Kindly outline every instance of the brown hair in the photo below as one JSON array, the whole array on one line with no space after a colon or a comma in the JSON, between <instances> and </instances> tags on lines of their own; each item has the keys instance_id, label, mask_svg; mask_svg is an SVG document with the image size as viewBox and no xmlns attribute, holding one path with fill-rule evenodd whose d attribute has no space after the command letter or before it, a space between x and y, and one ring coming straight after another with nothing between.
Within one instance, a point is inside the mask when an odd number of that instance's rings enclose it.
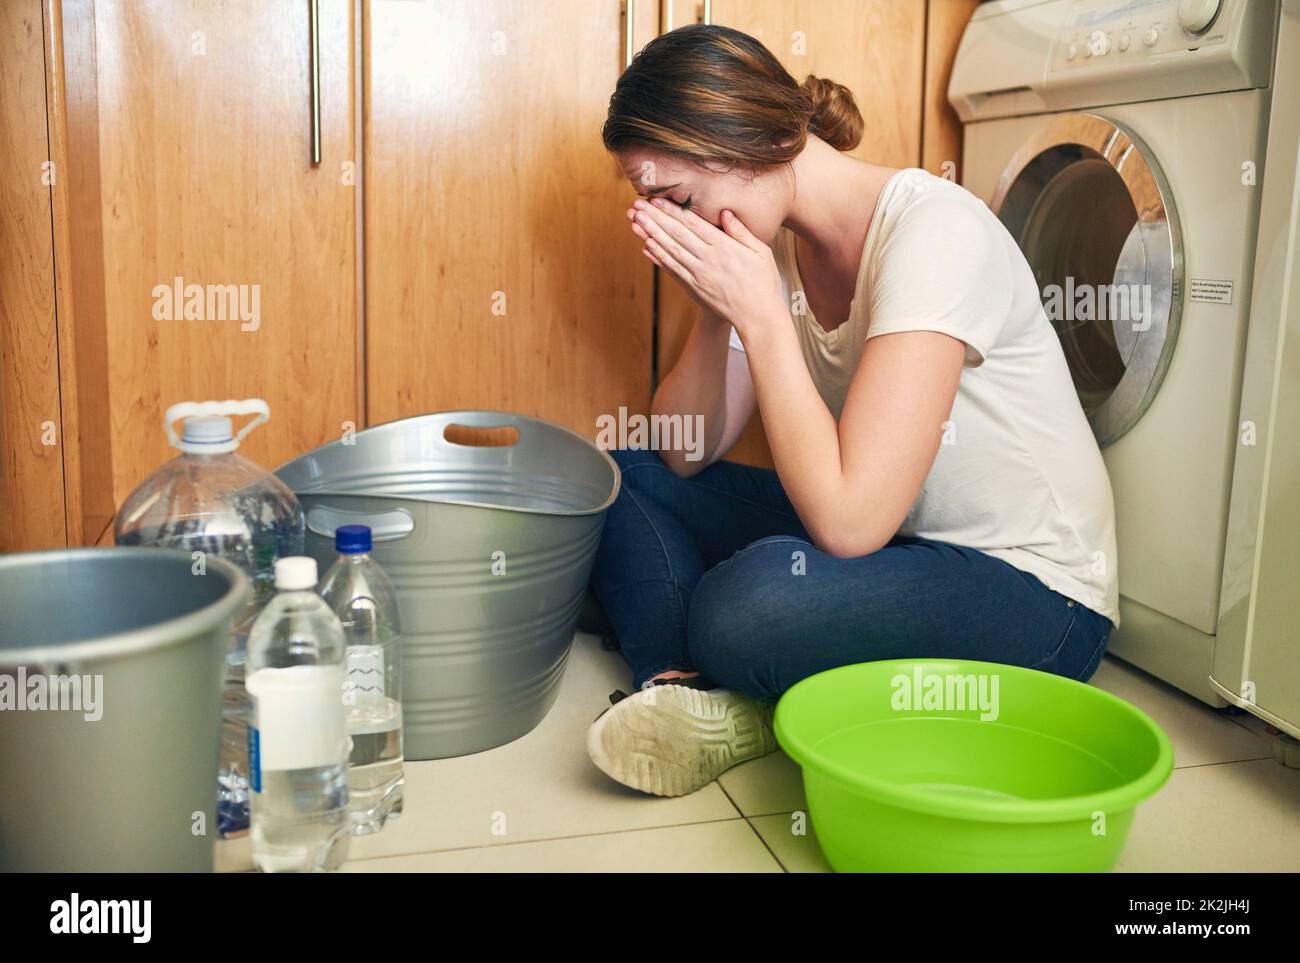
<instances>
[{"instance_id":1,"label":"brown hair","mask_svg":"<svg viewBox=\"0 0 1300 963\"><path fill-rule=\"evenodd\" d=\"M615 152L632 145L662 150L700 164L762 168L790 162L804 149L809 131L842 152L860 144L864 123L852 94L845 86L809 75L800 85L757 39L732 29L713 25L689 25L653 39L636 57L617 82L602 133L606 149Z\"/></svg>"}]
</instances>

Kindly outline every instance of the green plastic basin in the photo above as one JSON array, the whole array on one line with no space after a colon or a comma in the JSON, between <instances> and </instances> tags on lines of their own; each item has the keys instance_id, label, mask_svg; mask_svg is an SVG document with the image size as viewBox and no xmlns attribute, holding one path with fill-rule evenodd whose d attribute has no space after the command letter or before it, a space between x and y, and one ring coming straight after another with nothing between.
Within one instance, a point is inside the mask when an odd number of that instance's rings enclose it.
<instances>
[{"instance_id":1,"label":"green plastic basin","mask_svg":"<svg viewBox=\"0 0 1300 963\"><path fill-rule=\"evenodd\" d=\"M788 690L777 705L774 727L781 746L802 768L810 820L826 859L836 871L1103 872L1113 867L1131 827L1137 804L1157 792L1171 773L1173 757L1168 737L1145 713L1121 699L1086 684L1039 671L985 662L955 660L908 660L864 663L835 669L805 679Z\"/></svg>"}]
</instances>

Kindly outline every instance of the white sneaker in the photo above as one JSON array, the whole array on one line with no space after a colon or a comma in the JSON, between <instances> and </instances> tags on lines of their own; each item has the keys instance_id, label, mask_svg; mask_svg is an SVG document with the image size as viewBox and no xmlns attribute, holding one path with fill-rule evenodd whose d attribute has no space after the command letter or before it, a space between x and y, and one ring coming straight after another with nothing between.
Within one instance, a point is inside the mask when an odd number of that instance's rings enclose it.
<instances>
[{"instance_id":1,"label":"white sneaker","mask_svg":"<svg viewBox=\"0 0 1300 963\"><path fill-rule=\"evenodd\" d=\"M731 689L701 689L666 681L627 696L615 692L616 702L594 721L588 732L587 749L594 764L618 783L659 796L680 796L696 791L733 766L776 750L777 744L772 727L773 708Z\"/></svg>"}]
</instances>

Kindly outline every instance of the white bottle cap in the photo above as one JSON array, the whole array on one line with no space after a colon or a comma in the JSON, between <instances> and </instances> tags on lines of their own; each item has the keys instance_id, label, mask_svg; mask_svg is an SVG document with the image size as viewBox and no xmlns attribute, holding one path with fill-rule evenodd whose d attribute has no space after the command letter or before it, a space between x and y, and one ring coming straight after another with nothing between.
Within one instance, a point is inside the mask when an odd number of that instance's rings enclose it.
<instances>
[{"instance_id":1,"label":"white bottle cap","mask_svg":"<svg viewBox=\"0 0 1300 963\"><path fill-rule=\"evenodd\" d=\"M226 445L234 440L231 418L225 416L213 415L198 415L184 418L182 440L189 447L182 450L202 450L203 445Z\"/></svg>"},{"instance_id":2,"label":"white bottle cap","mask_svg":"<svg viewBox=\"0 0 1300 963\"><path fill-rule=\"evenodd\" d=\"M291 591L310 590L315 588L318 578L317 564L314 558L303 556L277 558L275 565L275 580L276 588L281 591Z\"/></svg>"}]
</instances>

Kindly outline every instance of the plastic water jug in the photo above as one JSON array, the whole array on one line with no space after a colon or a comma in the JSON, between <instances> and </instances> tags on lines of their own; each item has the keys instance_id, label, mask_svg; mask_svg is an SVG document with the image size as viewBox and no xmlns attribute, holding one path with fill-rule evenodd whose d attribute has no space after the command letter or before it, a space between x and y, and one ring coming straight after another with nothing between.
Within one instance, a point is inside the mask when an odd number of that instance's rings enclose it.
<instances>
[{"instance_id":1,"label":"plastic water jug","mask_svg":"<svg viewBox=\"0 0 1300 963\"><path fill-rule=\"evenodd\" d=\"M218 827L223 836L248 828L246 722L248 703L244 679L248 632L257 615L274 594L274 565L278 558L303 554L305 519L294 493L272 474L236 451L250 430L269 419L269 406L261 399L179 403L168 408L163 421L169 441L181 454L156 470L133 491L116 515L115 542L122 546L154 546L176 548L191 553L197 572L206 557L216 556L237 564L250 578L252 588L248 601L233 621L228 649L218 801ZM232 416L254 416L235 434ZM179 419L183 424L179 436L174 426Z\"/></svg>"}]
</instances>

